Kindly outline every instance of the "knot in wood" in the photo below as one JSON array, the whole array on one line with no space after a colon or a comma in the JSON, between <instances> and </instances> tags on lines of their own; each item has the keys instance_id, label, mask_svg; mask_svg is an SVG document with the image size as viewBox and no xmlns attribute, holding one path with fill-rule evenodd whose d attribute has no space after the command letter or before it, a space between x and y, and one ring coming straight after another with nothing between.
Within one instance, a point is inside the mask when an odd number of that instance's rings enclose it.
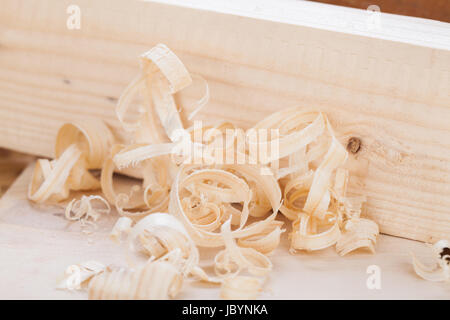
<instances>
[{"instance_id":1,"label":"knot in wood","mask_svg":"<svg viewBox=\"0 0 450 320\"><path fill-rule=\"evenodd\" d=\"M348 142L347 146L347 150L352 153L355 154L360 150L361 146L361 139L360 139L356 137L351 137Z\"/></svg>"}]
</instances>

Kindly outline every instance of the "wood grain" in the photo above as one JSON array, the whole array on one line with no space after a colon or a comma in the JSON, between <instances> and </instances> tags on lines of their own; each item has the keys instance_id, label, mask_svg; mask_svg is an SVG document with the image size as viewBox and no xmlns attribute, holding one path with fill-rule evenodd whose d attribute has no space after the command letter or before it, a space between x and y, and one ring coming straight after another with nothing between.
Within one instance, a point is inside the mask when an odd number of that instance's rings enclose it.
<instances>
[{"instance_id":1,"label":"wood grain","mask_svg":"<svg viewBox=\"0 0 450 320\"><path fill-rule=\"evenodd\" d=\"M63 209L34 206L26 198L27 187L32 171L31 165L19 178L0 201L0 265L1 299L87 299L87 293L82 291L64 291L55 289L57 281L67 267L74 264L92 260L98 261L108 265L127 266L130 261L137 263L142 261L109 239L108 235L118 215L114 212L98 220L98 230L90 235L81 233L79 223L67 221L63 216ZM289 254L289 242L284 232L280 245L271 257L273 269L263 291L259 296L260 299L448 299L448 284L425 281L415 274L411 262L410 252L414 252L425 263L433 265L432 255L428 247L419 242L382 235L378 237L375 256L362 250L341 258L332 247L318 252L305 253L294 255ZM186 281L180 294L177 299L203 300L220 299L220 287ZM369 290L366 285L369 275L366 270L371 264L381 268L381 290ZM216 251L210 248L202 248L200 253L202 266L212 266Z\"/></svg>"},{"instance_id":2,"label":"wood grain","mask_svg":"<svg viewBox=\"0 0 450 320\"><path fill-rule=\"evenodd\" d=\"M191 72L198 73L208 80L211 90L211 101L199 115L200 119L215 120L229 119L246 128L274 111L293 106L326 111L337 130L342 143L346 144L350 137L359 137L362 142L361 150L351 157L349 165L354 176L351 182L351 192L368 195L367 215L377 221L383 233L425 241L447 238L450 231L450 24L389 15L383 18L381 31L364 30L365 11L342 8L313 3L292 3L278 7L275 2L267 1L271 6L250 6L254 1L246 2L246 9L237 10L235 0L219 7L220 2L186 1L183 6L172 0L167 3L131 1L109 1L107 6L101 1L76 0L82 11L82 26L80 30L67 30L66 25L66 7L74 1L59 0L3 0L0 16L0 146L51 157L56 130L64 121L89 116L101 117L109 124L120 139L127 139L115 118L114 107L121 92L138 70L137 56L159 42L163 42L176 52ZM186 93L178 98L186 109L194 95ZM333 12L335 19L313 21L314 12L323 19ZM338 21L354 23L352 27Z\"/></svg>"}]
</instances>

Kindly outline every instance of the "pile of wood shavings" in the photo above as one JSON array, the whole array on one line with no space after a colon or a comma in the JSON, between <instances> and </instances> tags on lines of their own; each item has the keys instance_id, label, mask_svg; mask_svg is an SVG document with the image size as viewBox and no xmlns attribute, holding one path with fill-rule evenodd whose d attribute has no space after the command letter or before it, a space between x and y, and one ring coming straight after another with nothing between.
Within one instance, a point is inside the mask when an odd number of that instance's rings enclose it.
<instances>
[{"instance_id":1,"label":"pile of wood shavings","mask_svg":"<svg viewBox=\"0 0 450 320\"><path fill-rule=\"evenodd\" d=\"M377 224L360 216L365 197L350 197L346 195L349 172L343 167L349 154L339 142L325 114L298 109L283 110L264 119L246 132L228 122L209 124L200 128L189 121L208 102L209 90L205 81L205 94L197 103L187 121L183 121L173 96L192 84L191 76L177 56L164 45L159 44L141 56L141 71L120 96L116 112L123 129L134 136L133 144L121 144L102 121L94 119L64 124L57 134L54 160L38 159L29 188L29 199L39 203L68 201L72 191L93 191L101 188L106 208L97 212L89 203L94 199L102 201L98 196L85 197L67 207L66 218L94 222L113 205L121 216L111 232L111 238L116 241L125 240L130 250L148 255L148 262L141 267L120 269L92 262L72 267L67 273L70 285L62 281L61 288L87 287L91 299L164 299L175 296L182 289L183 280L205 281L221 285L221 297L227 299L248 299L257 297L272 269L271 253L278 247L284 223L276 219L279 212L293 222L290 234L291 252L319 250L334 246L341 256L364 247L373 252L379 230ZM127 193L118 193L113 186L114 171L142 178L142 187L133 188ZM200 257L198 247L218 248L214 263L215 274L211 275L199 266ZM137 113L132 110L133 102L138 94L142 97L143 104ZM91 173L92 169L101 169L100 181ZM268 154L258 150L272 150Z\"/></svg>"}]
</instances>

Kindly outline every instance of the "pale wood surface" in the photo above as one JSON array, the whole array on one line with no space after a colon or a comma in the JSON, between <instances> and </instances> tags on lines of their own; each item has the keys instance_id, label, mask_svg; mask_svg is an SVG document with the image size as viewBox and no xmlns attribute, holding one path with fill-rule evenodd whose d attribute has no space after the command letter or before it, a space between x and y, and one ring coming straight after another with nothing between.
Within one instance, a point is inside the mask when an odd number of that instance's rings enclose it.
<instances>
[{"instance_id":1,"label":"pale wood surface","mask_svg":"<svg viewBox=\"0 0 450 320\"><path fill-rule=\"evenodd\" d=\"M108 239L107 235L116 218L115 214L110 217L103 217L99 221L99 230L91 235L81 234L77 223L69 222L63 218L63 210L58 208L38 207L30 204L26 199L26 191L32 167L29 167L20 177L0 201L0 299L87 299L87 292L72 292L55 290L57 278L61 276L67 266L89 260L96 260L106 264L127 265L125 250ZM415 275L411 263L410 251L414 251L426 263L431 263L431 253L424 243L387 236L380 236L377 247L377 254L373 255L363 252L354 253L344 257L338 257L333 248L315 253L292 255L288 253L287 235L284 234L281 244L272 257L274 268L260 298L265 299L450 299L450 285L443 283L432 283L421 279ZM180 299L219 299L219 287L202 284L185 283ZM381 290L369 290L365 284L369 275L365 272L370 265L378 265L381 270ZM209 265L214 255L214 250L201 250L202 265Z\"/></svg>"},{"instance_id":2,"label":"pale wood surface","mask_svg":"<svg viewBox=\"0 0 450 320\"><path fill-rule=\"evenodd\" d=\"M67 30L66 25L68 0L3 0L0 14L0 145L35 154L51 156L55 132L62 122L78 117L94 116L104 118L119 137L124 138L114 114L114 107L121 92L138 70L137 56L159 42L165 43L179 55L190 71L204 76L210 84L212 101L198 116L207 120L227 119L246 127L274 111L293 106L327 111L344 144L352 135L362 139L362 150L350 160L355 178L351 182L352 192L369 196L367 215L379 223L383 233L425 241L433 241L450 235L450 24L393 15L383 15L381 30L368 31L366 11L333 7L315 3L284 1L277 5L272 1L265 1L258 5L253 1L186 1L182 8L179 1L164 1L173 4L133 1L77 1L82 13L81 30ZM186 94L179 99L185 106L194 99L193 95Z\"/></svg>"}]
</instances>

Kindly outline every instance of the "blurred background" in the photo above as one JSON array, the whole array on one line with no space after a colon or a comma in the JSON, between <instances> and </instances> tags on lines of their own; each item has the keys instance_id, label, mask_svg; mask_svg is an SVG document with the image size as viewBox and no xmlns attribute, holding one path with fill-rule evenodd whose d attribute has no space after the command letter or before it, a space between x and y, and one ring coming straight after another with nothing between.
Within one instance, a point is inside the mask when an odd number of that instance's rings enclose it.
<instances>
[{"instance_id":1,"label":"blurred background","mask_svg":"<svg viewBox=\"0 0 450 320\"><path fill-rule=\"evenodd\" d=\"M424 18L437 20L446 22L450 22L450 0L312 0L312 1L336 5L344 6L361 9L366 9L371 5L375 5L379 6L381 12Z\"/></svg>"}]
</instances>

